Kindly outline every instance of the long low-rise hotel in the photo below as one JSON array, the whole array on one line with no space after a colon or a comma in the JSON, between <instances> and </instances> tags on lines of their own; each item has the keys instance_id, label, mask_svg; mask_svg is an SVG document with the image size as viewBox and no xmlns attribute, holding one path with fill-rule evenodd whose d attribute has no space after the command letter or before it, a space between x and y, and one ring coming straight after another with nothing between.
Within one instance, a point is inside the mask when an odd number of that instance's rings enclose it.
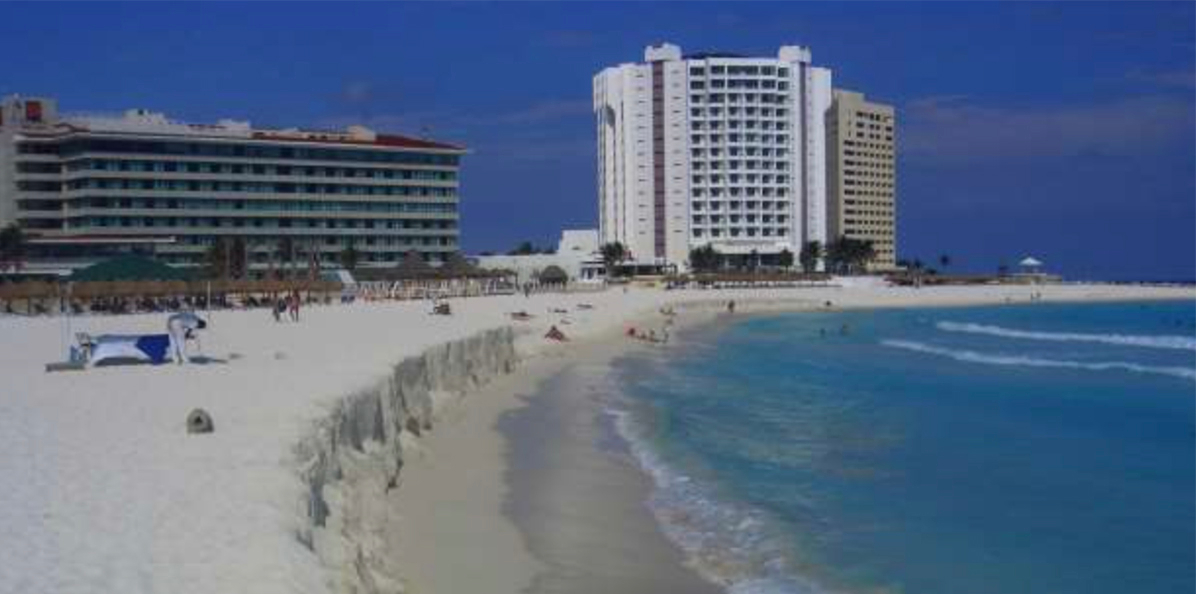
<instances>
[{"instance_id":1,"label":"long low-rise hotel","mask_svg":"<svg viewBox=\"0 0 1196 594\"><path fill-rule=\"evenodd\" d=\"M28 238L27 269L60 272L124 252L147 254L174 265L197 268L216 244L243 254L245 270L259 272L282 265L335 267L351 246L361 267L391 267L413 250L435 265L459 249L459 168L463 147L435 141L378 133L359 126L336 132L254 128L247 122L222 120L214 124L186 124L146 110L131 110L119 116L58 116L55 99L10 96L0 101L0 226L19 222Z\"/></svg>"}]
</instances>

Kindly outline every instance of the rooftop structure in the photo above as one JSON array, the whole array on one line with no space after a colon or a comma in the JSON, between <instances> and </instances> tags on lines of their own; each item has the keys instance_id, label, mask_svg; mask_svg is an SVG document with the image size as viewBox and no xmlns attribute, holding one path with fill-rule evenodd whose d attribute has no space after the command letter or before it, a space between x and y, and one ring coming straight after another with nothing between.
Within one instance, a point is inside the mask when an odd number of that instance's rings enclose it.
<instances>
[{"instance_id":1,"label":"rooftop structure","mask_svg":"<svg viewBox=\"0 0 1196 594\"><path fill-rule=\"evenodd\" d=\"M578 230L563 230L555 252L550 254L505 255L483 255L476 258L479 266L489 269L509 270L515 273L516 281L520 284L536 282L540 273L550 266L556 266L562 269L572 282L596 282L602 280L604 273L604 266L599 246L597 229L580 229Z\"/></svg>"}]
</instances>

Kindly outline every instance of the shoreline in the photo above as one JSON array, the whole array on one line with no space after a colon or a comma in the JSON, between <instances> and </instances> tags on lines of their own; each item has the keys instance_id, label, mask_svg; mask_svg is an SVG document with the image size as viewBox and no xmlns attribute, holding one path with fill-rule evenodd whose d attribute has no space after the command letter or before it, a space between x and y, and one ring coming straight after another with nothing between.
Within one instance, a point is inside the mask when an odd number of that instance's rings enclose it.
<instances>
[{"instance_id":1,"label":"shoreline","mask_svg":"<svg viewBox=\"0 0 1196 594\"><path fill-rule=\"evenodd\" d=\"M62 319L5 317L0 367L12 386L0 401L0 472L12 480L0 516L10 532L0 543L0 556L29 559L29 563L0 568L0 580L28 591L86 592L126 590L138 583L179 592L241 591L250 583L256 592L337 592L347 590L363 566L371 570L373 591L438 592L420 582L435 572L466 574L485 592L501 581L519 592L542 569L503 507L506 442L494 427L502 411L522 405L517 382L530 378L533 366L563 365L586 341L619 335L626 325L659 318L659 307L675 306L681 322L716 318L730 299L738 302L737 314L812 308L831 299L838 308L1001 304L1007 296L1025 302L1031 291L1042 291L1046 302L1196 299L1192 288L1063 285L1028 288L990 287L905 289L872 287L756 290L672 291L638 288L591 293L453 299L453 317L429 316L427 302L389 302L307 308L301 323L276 323L263 311L216 311L204 341L205 353L221 361L205 365L105 367L70 373L44 373L43 364L62 357ZM503 327L514 327L518 367L465 390L426 394L428 429L417 435L404 429L392 443L373 440L370 425L330 426L351 445L341 462L350 470L367 455L365 488L348 501L350 484L326 483L324 499L355 517L336 517L325 531L338 554L317 556L301 537L313 514L293 451L338 409L353 409L351 399L396 373L395 368L439 348L443 360L470 369L488 354L445 347ZM394 494L411 499L421 489L435 506L453 497L474 505L474 526L462 526L462 550L412 528L411 506L389 509ZM100 333L161 332L163 315L77 316L73 330ZM185 434L186 412L200 406L212 414L217 431L200 437ZM541 339L548 326L567 323L560 327L573 341L557 346ZM506 314L521 309L535 314L533 321L514 324ZM475 445L450 463L447 451L461 441ZM359 533L338 532L344 519L360 521ZM417 518L445 534L434 515ZM397 489L390 486L375 466L393 474ZM55 567L54 572L33 572L34 567ZM493 396L504 385L508 395Z\"/></svg>"},{"instance_id":2,"label":"shoreline","mask_svg":"<svg viewBox=\"0 0 1196 594\"><path fill-rule=\"evenodd\" d=\"M546 362L533 355L530 369L520 368L514 373L530 375L518 381L517 391L506 385L483 387L488 398L492 387L518 400L507 405L492 419L506 445L501 458L505 467L503 515L519 533L525 561L523 591L531 594L611 592L636 592L726 592L726 584L715 583L695 567L679 545L669 538L647 503L657 485L630 452L603 452L596 446L580 449L577 437L542 430L531 436L519 430L532 418L553 418L557 421L578 422L579 409L593 421L606 412L573 402L563 406L560 400L577 400L581 395L562 393L561 379L575 374L575 367L608 366L616 357L639 356L656 345L631 341L614 329L602 335L557 349ZM872 310L876 308L941 308L995 306L1031 306L1050 302L1072 304L1119 301L1170 301L1186 297L1143 298L1138 295L1118 295L1094 299L1087 295L1046 301L1007 301L1002 298L951 298L922 302L837 302L830 310L815 300L755 298L734 291L725 299L717 292L706 292L707 299L660 302L659 307L673 307L678 313L672 337L703 330L704 326L778 313ZM593 480L558 470L530 469L518 452L531 444L560 446L560 440L569 440L573 460L583 466L598 466L601 479ZM578 484L606 489L605 496L617 500L605 507L621 509L605 516L618 527L600 526L575 509L570 513L550 513L548 519L533 516L529 509L563 507L561 496L592 504L597 495L578 488ZM653 309L621 322L621 326L659 327L660 313ZM522 497L549 484L558 492L537 505L519 501ZM654 559L655 576L642 575L643 564L625 562L632 553ZM473 592L457 581L448 581L449 589L428 588L427 592ZM611 581L602 571L618 566L628 581ZM628 517L651 521L651 530L645 535L640 525L622 520ZM725 304L733 295L740 303L733 316L726 316ZM600 550L598 558L580 556L585 539L591 555ZM653 589L637 589L630 584L652 583L657 580ZM410 480L438 480L414 473ZM623 480L610 480L610 474L624 472ZM625 449L627 436L614 435ZM473 564L484 557L465 554ZM598 566L580 571L580 562ZM422 571L411 566L411 575Z\"/></svg>"},{"instance_id":3,"label":"shoreline","mask_svg":"<svg viewBox=\"0 0 1196 594\"><path fill-rule=\"evenodd\" d=\"M680 546L667 539L646 503L654 487L612 425L600 403L578 368L606 368L615 359L654 347L629 340L614 329L526 358L513 373L498 377L445 412L442 421L447 428L421 439L418 453L406 464L402 486L388 500L395 527L386 543L399 561L397 569L410 592L526 592L530 594L629 592L687 592L695 594L718 594L724 591L689 567ZM660 314L636 315L635 325ZM435 550L418 546L427 539L438 544ZM481 565L486 569L475 573L464 569Z\"/></svg>"},{"instance_id":4,"label":"shoreline","mask_svg":"<svg viewBox=\"0 0 1196 594\"><path fill-rule=\"evenodd\" d=\"M689 565L684 551L664 534L648 502L656 486L635 460L631 444L619 433L611 407L611 364L616 358L645 355L645 350L616 336L592 341L525 399L526 406L503 413L497 424L510 446L506 454L508 495L503 511L523 535L530 553L545 565L525 591L531 594L600 594L608 592L684 592L692 594L718 594L724 591Z\"/></svg>"},{"instance_id":5,"label":"shoreline","mask_svg":"<svg viewBox=\"0 0 1196 594\"><path fill-rule=\"evenodd\" d=\"M1047 320L1054 321L1060 319L1068 319L1067 316L1074 315L1081 318L1080 314L1083 310L1079 308L1086 304L1091 305L1097 303L1123 303L1128 304L1124 307L1119 307L1116 311L1130 312L1133 310L1141 310L1145 316L1150 316L1152 311L1158 311L1153 309L1160 304L1169 304L1181 306L1181 309L1185 310L1190 314L1193 303L1190 299L1184 299L1179 301L1170 299L1125 299L1090 301L1083 300L1065 301L1061 300L1055 301L1051 304L1062 304L1066 306L1062 308L1054 310L1045 310L1039 314L1037 319L1040 321ZM965 312L968 308L981 308L972 313L979 315L982 311L985 314L995 314L998 312L1006 312L1005 316L1011 313L1015 316L1020 316L1014 310L1004 307L1004 303L969 303L965 304L954 304L950 305L926 306L913 305L907 306L902 306L893 309L902 310L892 312L899 316L914 315L923 315L931 316L936 312L941 313L946 319L951 320L951 310L955 308L964 308ZM1170 322L1171 317L1167 317L1167 325L1163 328L1152 328L1144 326L1138 328L1139 331L1124 330L1125 334L1116 334L1108 335L1099 333L1109 332L1114 333L1119 332L1119 330L1109 330L1090 328L1080 328L1069 332L1081 333L1085 334L1073 334L1055 335L1058 336L1067 336L1068 340L1072 340L1074 336L1118 336L1134 338L1149 336L1153 336L1159 333L1163 335L1178 334L1186 334L1191 337L1191 324L1185 323L1181 327L1177 321L1175 328L1172 328ZM816 592L824 591L816 587L814 581L806 582L804 580L813 576L818 576L816 564L808 567L801 567L801 551L798 551L793 557L789 559L794 565L796 570L788 573L787 576L795 578L795 580L799 585L795 591L807 592L807 587ZM694 540L684 533L677 537L679 542L685 542L690 554L701 559L705 546L701 541L712 542L721 542L722 546L716 547L724 551L729 550L738 550L728 546L726 541L738 543L734 540L733 535L724 534L719 531L715 531L722 538ZM746 321L751 318L757 318L756 322L748 334L765 333L769 326L770 321L757 319L760 317L770 318L779 312L771 311L766 312L750 311L736 321L737 323ZM843 317L849 317L856 320L872 320L867 310L883 310L887 308L882 308L863 306L854 306L852 307L836 308L836 310L845 314ZM705 506L694 506L684 502L693 501L691 497L673 497L674 502L680 501L684 503L677 506L681 508L680 518L682 524L688 524L694 515L694 510L700 510ZM679 470L684 472L685 468L683 464L666 465L666 472L662 478L658 479L660 485L665 485L676 484L669 476ZM751 587L735 588L730 591L740 591L740 589L753 591L784 591L793 591L785 587L776 590L771 587L760 587L766 580L748 580L752 582ZM678 425L678 427L687 427L683 429L677 429L676 433L683 434L693 434L700 433L706 435L710 435L714 428L705 423L696 423L696 426L706 429L706 431L696 431L694 428L687 425ZM975 324L1001 324L1001 326L1010 326L1014 328L1024 328L1017 322L1013 322L1012 320L1021 318L1007 318L1006 322L984 321L975 321ZM818 319L799 315L796 315L785 318L796 323L800 320L804 319L815 331L819 323L811 321ZM1170 343L1164 346L1151 343L1147 344L1135 343L1135 346L1159 346L1160 348L1175 349L1189 349L1194 348L1188 343L1179 343L1187 346L1174 346ZM1036 333L1065 332L1069 331L1051 327L1041 328L1031 323L1027 328L1033 328ZM697 329L697 331L708 333L708 336L716 336L726 328L711 327L708 323L705 327ZM683 402L688 399L685 396L688 392L684 390L672 392L671 396L675 402ZM719 504L728 504L727 507L734 507L736 500L734 497L728 498L723 498L720 502L716 496L708 498ZM670 525L677 523L672 514L665 512L660 515L663 524ZM685 408L679 405L679 409L683 412L677 412L677 418L684 418L687 413L692 417L695 407ZM817 349L819 341L815 338L797 339L806 341L806 349ZM705 392L712 395L710 399L717 400L723 400L720 396L730 393L722 390ZM650 456L647 465L655 469L660 459L654 459ZM798 332L785 335L785 342L789 343L791 339L787 337L798 335L806 336L806 333ZM716 559L715 564L708 564L703 560L699 562L704 566L720 567L718 563L721 559ZM725 521L717 525L728 526L737 526L738 522L733 521L727 522ZM770 344L774 344L779 339L778 335L774 334L768 338ZM741 384L737 387L750 391L751 384ZM743 491L742 489L737 493L745 500L744 493L753 493L753 490ZM732 343L739 344L741 349L743 342L743 336L740 336L738 341L729 341ZM832 401L843 395L838 392L828 392L833 395ZM819 309L816 313L824 313L833 314L837 311L830 311L823 309ZM732 478L725 481L733 485L739 485L736 479ZM1183 364L1181 369L1186 368L1191 370L1190 357L1188 362ZM1022 307L1029 307L1038 303L1031 303L1029 304L1013 304ZM825 567L844 567L837 564L824 564ZM827 588L835 588L836 586L828 580L825 584L833 584L825 586ZM650 396L654 391L646 394L650 399L655 400L657 396ZM1191 373L1194 371L1187 371L1189 375L1183 376L1188 379L1192 379ZM851 359L840 357L835 361L846 361ZM1124 394L1135 395L1132 388ZM865 312L864 316L847 312L859 312ZM700 484L704 481L686 481L696 484ZM712 491L707 491L706 496L718 492ZM663 450L653 450L658 454L669 449ZM1034 337L1044 340L1050 340L1050 338L1043 338L1039 336ZM1168 314L1158 314L1157 317L1161 318ZM678 377L691 377L688 373ZM702 447L709 447L709 443L703 443ZM720 520L726 520L725 516L718 516ZM966 314L962 319L971 320ZM704 401L701 406L705 406L710 403ZM732 403L728 406L738 406L738 403ZM869 340L877 338L870 334ZM740 427L749 427L752 425L740 425ZM634 378L629 385L634 386ZM764 522L759 525L768 525L768 522ZM716 435L722 431L713 431ZM697 392L704 392L700 388ZM725 475L721 479L728 479ZM710 503L709 499L703 503ZM640 377L653 377L649 375ZM1071 307L1076 305L1076 310ZM699 370L697 375L702 375ZM730 375L735 375L733 370ZM722 435L717 439L722 440ZM725 566L731 567L732 563ZM922 337L917 340L925 340ZM1134 381L1132 378L1126 381ZM699 449L696 445L693 449ZM674 532L666 528L670 533ZM1120 359L1117 357L1111 357L1115 359ZM666 387L665 391L667 394L668 390ZM1114 343L1117 344L1127 344L1125 343ZM839 591L837 588L832 591ZM883 333L878 334L883 337ZM1147 349L1148 353L1152 349ZM732 580L737 580L737 578L732 578ZM1165 337L1172 338L1170 335ZM878 591L885 588L881 587ZM1095 334L1086 334L1090 332ZM677 438L683 440L686 438ZM870 588L866 591L872 591ZM969 346L966 348L973 348ZM824 387L821 383L820 386Z\"/></svg>"},{"instance_id":6,"label":"shoreline","mask_svg":"<svg viewBox=\"0 0 1196 594\"><path fill-rule=\"evenodd\" d=\"M487 412L505 446L501 449L504 468L502 515L519 534L522 583L522 591L530 594L678 591L716 594L726 591L726 584L717 584L694 567L679 544L670 539L647 504L656 484L630 451L603 451L597 444L583 449L576 435L541 430L530 434L526 431L531 419L576 423L607 415L593 403L580 403L576 375L577 367L608 366L615 357L638 356L659 345L631 341L615 328L605 333L534 356L512 374L525 376L513 381L503 377L482 389L473 399L490 398L498 391L507 402L498 413ZM655 307L673 307L677 312L673 338L717 324L739 319L785 313L904 308L959 308L993 306L1031 306L1043 303L1073 303L1188 300L1193 296L1085 295L1051 296L1045 301L1008 301L1002 296L952 296L876 303L858 299L836 300L829 310L816 300L763 298L736 291L705 291L700 299L664 300ZM563 456L601 476L597 481L553 468L535 468L524 456L532 446L561 446L561 440L572 441ZM456 560L426 560L447 567L434 584L420 583L413 592L477 591L452 570L464 556L470 564L487 560L485 555L446 547ZM575 505L590 504L604 496L616 500L605 505L606 525L598 526L593 517L577 509L562 512L564 498L573 498ZM624 327L659 328L661 314L654 308L616 324ZM447 526L423 528L455 533L474 521L454 517ZM531 492L548 487L553 493L537 504L523 501ZM627 562L633 554L652 559L653 573L643 573L643 563ZM438 482L440 478L414 471L409 480ZM724 306L732 297L739 302L735 313L728 317ZM616 567L625 574L622 583L603 572ZM418 575L425 571L412 565L403 576ZM620 450L631 446L616 432ZM634 520L651 522L648 532ZM547 518L530 512L547 508ZM635 584L653 583L649 589L636 589ZM606 489L601 495L580 487ZM419 514L410 508L395 513ZM428 492L441 491L428 485Z\"/></svg>"}]
</instances>

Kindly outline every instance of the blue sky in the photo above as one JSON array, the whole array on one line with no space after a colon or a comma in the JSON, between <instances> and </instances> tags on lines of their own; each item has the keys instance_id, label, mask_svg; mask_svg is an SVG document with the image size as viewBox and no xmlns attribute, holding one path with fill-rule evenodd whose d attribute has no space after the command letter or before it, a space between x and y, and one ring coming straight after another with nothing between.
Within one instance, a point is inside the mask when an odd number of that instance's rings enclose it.
<instances>
[{"instance_id":1,"label":"blue sky","mask_svg":"<svg viewBox=\"0 0 1196 594\"><path fill-rule=\"evenodd\" d=\"M781 43L809 45L818 64L833 68L835 84L898 106L899 255L930 261L947 252L960 270L989 271L1031 252L1068 275L1091 278L1196 278L1196 7L1194 3L903 3L417 3L5 4L0 22L0 53L6 56L0 92L58 96L63 111L113 111L145 106L184 120L248 119L259 125L315 127L363 123L385 131L428 134L470 146L463 174L463 240L468 251L507 249L521 239L550 244L560 228L595 225L594 134L589 102L592 75L605 65L639 60L646 44L670 40L686 49L772 54Z\"/></svg>"}]
</instances>

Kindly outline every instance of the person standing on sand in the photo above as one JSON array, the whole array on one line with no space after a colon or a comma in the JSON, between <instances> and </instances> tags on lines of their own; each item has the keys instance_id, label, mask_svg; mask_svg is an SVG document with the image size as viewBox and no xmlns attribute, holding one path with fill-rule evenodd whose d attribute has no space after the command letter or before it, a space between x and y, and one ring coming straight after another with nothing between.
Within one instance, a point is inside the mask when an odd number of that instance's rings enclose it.
<instances>
[{"instance_id":1,"label":"person standing on sand","mask_svg":"<svg viewBox=\"0 0 1196 594\"><path fill-rule=\"evenodd\" d=\"M292 322L299 322L299 313L301 298L298 291L295 289L289 298L289 311Z\"/></svg>"}]
</instances>

